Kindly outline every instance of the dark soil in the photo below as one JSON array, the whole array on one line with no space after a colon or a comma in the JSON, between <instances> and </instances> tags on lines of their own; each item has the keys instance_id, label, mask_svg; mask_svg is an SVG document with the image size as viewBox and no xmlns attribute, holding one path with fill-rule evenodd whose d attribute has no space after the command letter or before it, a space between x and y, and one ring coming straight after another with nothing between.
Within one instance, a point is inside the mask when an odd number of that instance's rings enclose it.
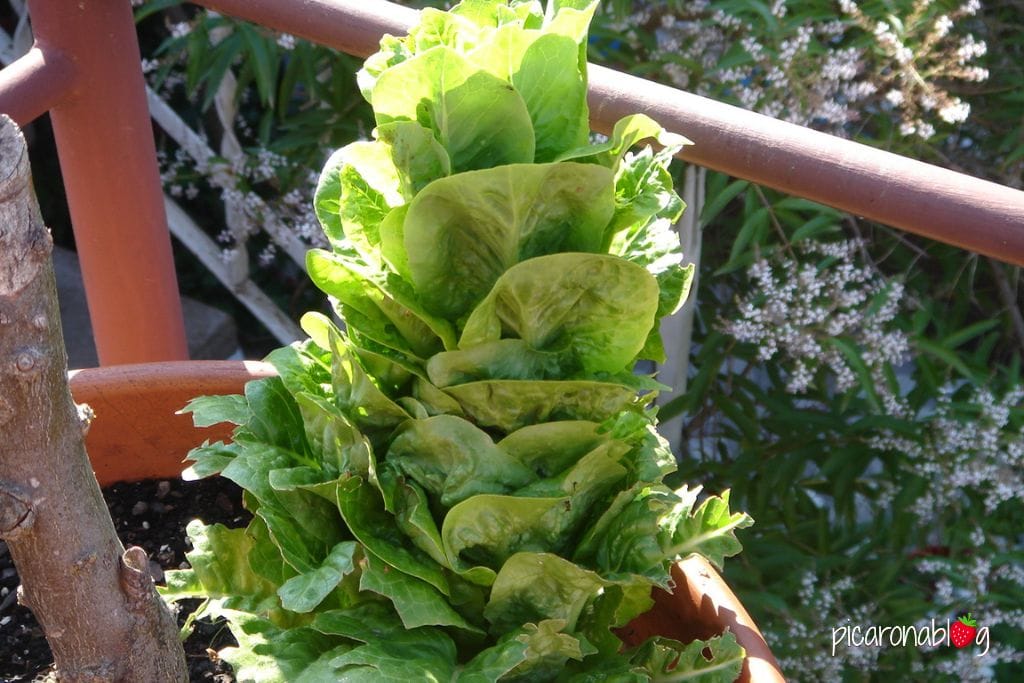
<instances>
[{"instance_id":1,"label":"dark soil","mask_svg":"<svg viewBox=\"0 0 1024 683\"><path fill-rule=\"evenodd\" d=\"M161 582L163 570L188 567L184 552L190 549L184 530L189 521L198 518L209 524L220 523L230 527L244 526L250 517L241 505L241 489L226 479L215 477L197 482L185 482L180 480L152 481L114 485L103 492L123 545L140 545L149 555L154 576ZM6 545L0 540L0 682L11 683L46 680L51 670L52 655L41 629L30 611L17 603L16 595L19 579ZM222 624L199 620L193 633L185 643L191 682L233 683L234 679L228 666L217 659L215 651L235 643L228 631ZM180 626L199 601L183 601L177 613Z\"/></svg>"}]
</instances>

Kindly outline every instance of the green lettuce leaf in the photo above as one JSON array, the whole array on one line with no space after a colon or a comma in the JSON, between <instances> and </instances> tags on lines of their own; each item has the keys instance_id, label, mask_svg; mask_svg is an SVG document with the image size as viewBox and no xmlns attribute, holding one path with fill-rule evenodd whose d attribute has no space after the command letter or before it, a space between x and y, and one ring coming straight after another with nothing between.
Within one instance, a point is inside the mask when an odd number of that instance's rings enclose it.
<instances>
[{"instance_id":1,"label":"green lettuce leaf","mask_svg":"<svg viewBox=\"0 0 1024 683\"><path fill-rule=\"evenodd\" d=\"M403 424L396 432L387 455L388 463L416 482L428 492L438 497L442 505L447 508L472 496L484 493L508 493L529 483L536 478L532 471L497 447L488 434L462 418L446 415L440 415L421 420L411 420Z\"/></svg>"},{"instance_id":2,"label":"green lettuce leaf","mask_svg":"<svg viewBox=\"0 0 1024 683\"><path fill-rule=\"evenodd\" d=\"M567 513L565 507L569 501L569 497L539 498L523 498L514 496L478 495L463 501L449 510L442 525L442 537L451 566L461 571L475 564L497 570L515 553L525 551L544 552L551 551L561 540L558 519Z\"/></svg>"},{"instance_id":3,"label":"green lettuce leaf","mask_svg":"<svg viewBox=\"0 0 1024 683\"><path fill-rule=\"evenodd\" d=\"M593 647L587 642L571 634L563 632L566 626L563 620L552 619L526 625L505 635L497 645L482 652L469 662L456 680L460 683L474 683L486 681L546 681L555 680L564 673L566 663L570 660L581 660L593 652ZM489 678L495 674L497 678Z\"/></svg>"},{"instance_id":4,"label":"green lettuce leaf","mask_svg":"<svg viewBox=\"0 0 1024 683\"><path fill-rule=\"evenodd\" d=\"M378 226L391 208L404 202L400 189L400 180L387 146L378 142L360 141L351 144L335 152L329 159L320 175L314 197L314 210L331 244L340 247L350 243L364 259L373 264L379 263L377 252L380 242Z\"/></svg>"},{"instance_id":5,"label":"green lettuce leaf","mask_svg":"<svg viewBox=\"0 0 1024 683\"><path fill-rule=\"evenodd\" d=\"M352 647L335 637L321 633L309 627L291 628L280 628L267 620L242 611L230 610L220 610L219 615L227 617L233 634L238 642L238 647L224 648L217 654L232 666L236 680L240 683L312 683L332 679L327 677L332 673L331 661Z\"/></svg>"},{"instance_id":6,"label":"green lettuce leaf","mask_svg":"<svg viewBox=\"0 0 1024 683\"><path fill-rule=\"evenodd\" d=\"M727 491L720 497L708 497L697 509L693 510L700 488L671 491L660 485L647 486L637 485L633 489L622 492L578 544L573 559L603 572L632 573L649 576L665 588L668 580L668 562L698 551L720 569L725 558L739 552L743 547L735 536L735 530L750 526L754 521L744 513L729 513Z\"/></svg>"},{"instance_id":7,"label":"green lettuce leaf","mask_svg":"<svg viewBox=\"0 0 1024 683\"><path fill-rule=\"evenodd\" d=\"M246 423L235 430L233 437L235 441L252 441L277 447L283 451L287 452L299 462L311 464L301 414L293 397L279 376L249 381L245 386L245 398L250 408L250 418Z\"/></svg>"},{"instance_id":8,"label":"green lettuce leaf","mask_svg":"<svg viewBox=\"0 0 1024 683\"><path fill-rule=\"evenodd\" d=\"M338 300L342 305L340 313L349 325L380 344L414 356L427 357L444 348L444 340L433 331L438 328L446 337L451 335L448 323L420 310L414 301L399 301L387 283L352 260L323 250L313 249L307 253L307 269L312 280L321 290Z\"/></svg>"},{"instance_id":9,"label":"green lettuce leaf","mask_svg":"<svg viewBox=\"0 0 1024 683\"><path fill-rule=\"evenodd\" d=\"M293 577L298 575L297 571L285 561L278 546L274 541L266 524L261 517L255 516L244 532L251 542L248 554L248 563L253 573L279 587Z\"/></svg>"},{"instance_id":10,"label":"green lettuce leaf","mask_svg":"<svg viewBox=\"0 0 1024 683\"><path fill-rule=\"evenodd\" d=\"M524 427L508 435L497 444L499 448L532 469L541 477L549 477L563 471L609 438L599 431L602 425L594 422L576 420L548 422Z\"/></svg>"},{"instance_id":11,"label":"green lettuce leaf","mask_svg":"<svg viewBox=\"0 0 1024 683\"><path fill-rule=\"evenodd\" d=\"M500 339L479 344L465 349L439 353L430 358L426 367L431 382L439 388L481 380L496 379L557 379L572 375L580 369L578 362L569 353L540 351L522 339Z\"/></svg>"},{"instance_id":12,"label":"green lettuce leaf","mask_svg":"<svg viewBox=\"0 0 1024 683\"><path fill-rule=\"evenodd\" d=\"M287 580L278 590L282 605L289 610L302 613L312 611L334 590L345 576L354 571L354 555L356 551L356 544L350 540L336 545L327 556L321 566L308 573L300 574Z\"/></svg>"},{"instance_id":13,"label":"green lettuce leaf","mask_svg":"<svg viewBox=\"0 0 1024 683\"><path fill-rule=\"evenodd\" d=\"M326 346L322 347L309 340L294 343L272 351L264 360L272 364L288 391L294 395L303 392L320 396L329 394L331 358Z\"/></svg>"},{"instance_id":14,"label":"green lettuce leaf","mask_svg":"<svg viewBox=\"0 0 1024 683\"><path fill-rule=\"evenodd\" d=\"M448 561L446 556L438 527L431 513L427 496L422 487L397 473L393 467L388 467L378 475L386 510L393 514L397 525L413 544L442 566L448 566Z\"/></svg>"},{"instance_id":15,"label":"green lettuce leaf","mask_svg":"<svg viewBox=\"0 0 1024 683\"><path fill-rule=\"evenodd\" d=\"M368 477L372 468L372 446L369 442L330 399L300 392L295 398L304 419L306 437L316 459L322 465L323 473L301 483L310 484L328 480L345 473Z\"/></svg>"},{"instance_id":16,"label":"green lettuce leaf","mask_svg":"<svg viewBox=\"0 0 1024 683\"><path fill-rule=\"evenodd\" d=\"M287 469L294 465L294 460L287 451L262 443L246 443L238 456L223 470L222 474L255 496L259 503L255 511L266 523L285 560L299 572L308 572L318 567L334 546L344 539L345 533L336 510L332 504L312 492L303 490L277 490L270 481L272 470Z\"/></svg>"},{"instance_id":17,"label":"green lettuce leaf","mask_svg":"<svg viewBox=\"0 0 1024 683\"><path fill-rule=\"evenodd\" d=\"M670 225L676 222L686 206L675 192L672 178L668 168L670 159L665 150L656 154L648 147L635 154L627 154L616 173L615 182L615 215L608 234L616 239L612 244L611 253L624 254L630 250L626 246L656 218L665 218Z\"/></svg>"},{"instance_id":18,"label":"green lettuce leaf","mask_svg":"<svg viewBox=\"0 0 1024 683\"><path fill-rule=\"evenodd\" d=\"M351 532L367 551L397 570L423 580L445 594L450 594L450 588L443 568L412 543L402 532L393 516L386 511L380 491L370 483L357 477L352 477L340 485L337 490L338 506Z\"/></svg>"},{"instance_id":19,"label":"green lettuce leaf","mask_svg":"<svg viewBox=\"0 0 1024 683\"><path fill-rule=\"evenodd\" d=\"M243 447L239 444L218 442L211 444L205 441L204 444L191 450L186 456L186 460L192 463L182 472L182 478L186 481L193 481L220 473L236 457Z\"/></svg>"},{"instance_id":20,"label":"green lettuce leaf","mask_svg":"<svg viewBox=\"0 0 1024 683\"><path fill-rule=\"evenodd\" d=\"M570 37L553 33L528 32L515 25L507 25L495 31L467 57L470 61L512 84L523 99L531 119L535 136L535 162L542 163L554 160L561 152L584 144L589 134L589 121L586 97L587 90L586 73L578 69L566 69L564 65L573 63L579 53L580 43Z\"/></svg>"},{"instance_id":21,"label":"green lettuce leaf","mask_svg":"<svg viewBox=\"0 0 1024 683\"><path fill-rule=\"evenodd\" d=\"M615 125L611 136L604 142L577 147L561 154L557 160L562 161L572 160L589 163L597 163L617 172L624 156L634 146L645 139L653 138L673 156L682 146L692 143L681 136L668 132L659 124L648 116L643 114L634 114L622 118Z\"/></svg>"},{"instance_id":22,"label":"green lettuce leaf","mask_svg":"<svg viewBox=\"0 0 1024 683\"><path fill-rule=\"evenodd\" d=\"M686 645L664 638L653 638L639 647L631 657L632 662L643 667L652 681L668 683L676 681L694 681L698 683L731 683L739 677L745 652L738 644L734 634L728 632L705 641L697 640Z\"/></svg>"},{"instance_id":23,"label":"green lettuce leaf","mask_svg":"<svg viewBox=\"0 0 1024 683\"><path fill-rule=\"evenodd\" d=\"M694 553L700 553L721 571L725 558L738 554L743 547L735 535L736 530L749 527L753 524L753 519L745 513L731 513L729 509L729 491L725 490L720 497L712 496L705 499L698 508L689 514L679 515L673 530L670 543L665 549L667 553L681 557ZM700 487L690 491L684 490L683 497L694 496L700 491Z\"/></svg>"},{"instance_id":24,"label":"green lettuce leaf","mask_svg":"<svg viewBox=\"0 0 1024 683\"><path fill-rule=\"evenodd\" d=\"M378 600L365 599L347 608L321 611L315 615L309 626L323 633L336 635L366 643L376 640L385 640L405 629L392 604L382 597Z\"/></svg>"},{"instance_id":25,"label":"green lettuce leaf","mask_svg":"<svg viewBox=\"0 0 1024 683\"><path fill-rule=\"evenodd\" d=\"M480 39L483 27L471 18L457 12L446 12L435 8L427 7L421 10L418 24L409 32L407 41L413 52L418 54L437 46L447 46L461 53L471 50Z\"/></svg>"},{"instance_id":26,"label":"green lettuce leaf","mask_svg":"<svg viewBox=\"0 0 1024 683\"><path fill-rule=\"evenodd\" d=\"M450 9L451 13L468 18L481 27L490 28L502 26L506 24L513 23L526 29L538 28L544 19L543 9L538 0L518 0L511 2L496 2L492 0L463 0Z\"/></svg>"},{"instance_id":27,"label":"green lettuce leaf","mask_svg":"<svg viewBox=\"0 0 1024 683\"><path fill-rule=\"evenodd\" d=\"M192 568L184 570L172 570L165 573L166 586L158 589L165 599L172 601L194 597L222 600L222 606L268 615L273 614L280 616L280 602L276 594L276 585L254 572L250 566L248 556L254 545L254 539L243 529L229 529L220 524L204 525L200 520L192 520L187 526L186 530L193 549L185 554Z\"/></svg>"},{"instance_id":28,"label":"green lettuce leaf","mask_svg":"<svg viewBox=\"0 0 1024 683\"><path fill-rule=\"evenodd\" d=\"M446 388L445 392L455 398L468 416L480 426L497 428L507 433L538 423L565 420L586 420L600 422L620 412L636 401L635 391L631 387L608 383L585 381L533 381L493 380L474 382Z\"/></svg>"},{"instance_id":29,"label":"green lettuce leaf","mask_svg":"<svg viewBox=\"0 0 1024 683\"><path fill-rule=\"evenodd\" d=\"M357 73L357 84L363 97L368 103L372 104L372 91L380 75L392 67L412 57L414 53L413 48L407 36L398 37L386 34L381 38L379 50L365 60L363 66Z\"/></svg>"},{"instance_id":30,"label":"green lettuce leaf","mask_svg":"<svg viewBox=\"0 0 1024 683\"><path fill-rule=\"evenodd\" d=\"M237 425L245 425L251 418L251 412L247 401L244 396L236 395L224 395L220 396L202 396L191 400L178 414L192 413L194 427L207 427L226 422Z\"/></svg>"},{"instance_id":31,"label":"green lettuce leaf","mask_svg":"<svg viewBox=\"0 0 1024 683\"><path fill-rule=\"evenodd\" d=\"M557 619L565 621L567 630L573 630L577 620L585 605L597 596L606 583L598 574L584 569L570 561L550 553L516 553L503 564L496 577L484 615L491 624L494 632L500 634L513 630L527 623L536 623L544 619Z\"/></svg>"},{"instance_id":32,"label":"green lettuce leaf","mask_svg":"<svg viewBox=\"0 0 1024 683\"><path fill-rule=\"evenodd\" d=\"M670 544L671 532L663 529L662 520L687 506L668 489L661 485L647 485L642 483L619 493L607 509L587 531L575 548L571 559L606 575L636 574L646 576L666 589L669 581L668 563L672 558L663 552L663 546Z\"/></svg>"},{"instance_id":33,"label":"green lettuce leaf","mask_svg":"<svg viewBox=\"0 0 1024 683\"><path fill-rule=\"evenodd\" d=\"M497 280L487 298L477 306L468 319L459 342L462 349L499 339L501 335L517 336L539 350L569 349L579 361L585 373L620 372L633 362L654 325L658 302L657 282L644 268L619 258L605 255L568 253L542 256L522 262L510 268Z\"/></svg>"},{"instance_id":34,"label":"green lettuce leaf","mask_svg":"<svg viewBox=\"0 0 1024 683\"><path fill-rule=\"evenodd\" d=\"M587 608L580 617L577 627L579 632L591 642L604 657L594 658L603 661L595 671L607 670L622 663L619 655L624 644L612 630L627 626L633 619L651 609L654 603L652 596L652 583L644 577L631 575L623 577L616 577L615 581L606 580L608 584L600 595ZM633 671L635 667L629 666L627 672Z\"/></svg>"},{"instance_id":35,"label":"green lettuce leaf","mask_svg":"<svg viewBox=\"0 0 1024 683\"><path fill-rule=\"evenodd\" d=\"M627 471L621 462L623 456L629 449L628 445L618 441L610 441L601 444L558 475L537 481L516 491L515 495L543 497L566 495L570 496L570 515L563 516L565 520L585 517L591 506L595 503L613 486L624 478ZM568 526L567 521L558 525L563 528Z\"/></svg>"},{"instance_id":36,"label":"green lettuce leaf","mask_svg":"<svg viewBox=\"0 0 1024 683\"><path fill-rule=\"evenodd\" d=\"M413 121L396 121L378 126L375 130L375 134L381 144L385 145L396 171L399 193L406 201L410 200L430 183L437 179L451 174L451 162L445 149L434 137L430 130Z\"/></svg>"},{"instance_id":37,"label":"green lettuce leaf","mask_svg":"<svg viewBox=\"0 0 1024 683\"><path fill-rule=\"evenodd\" d=\"M456 648L450 637L437 628L419 628L412 630L397 632L384 641L373 641L353 649L333 659L331 663L337 670L337 678L327 679L357 683L408 683L412 681L422 681L426 683L446 683L452 679L456 668Z\"/></svg>"},{"instance_id":38,"label":"green lettuce leaf","mask_svg":"<svg viewBox=\"0 0 1024 683\"><path fill-rule=\"evenodd\" d=\"M528 258L561 251L597 252L601 249L605 230L615 209L609 170L593 165L566 163L562 164L514 164L450 176L431 183L411 203L404 223L404 236L410 274L415 291L428 310L449 319L459 318L484 298L501 275L513 265Z\"/></svg>"},{"instance_id":39,"label":"green lettuce leaf","mask_svg":"<svg viewBox=\"0 0 1024 683\"><path fill-rule=\"evenodd\" d=\"M382 560L368 552L360 581L360 590L376 593L390 599L405 628L409 630L424 626L452 626L472 632L481 632L477 628L469 624L463 617L453 610L443 594L430 584L394 568Z\"/></svg>"},{"instance_id":40,"label":"green lettuce leaf","mask_svg":"<svg viewBox=\"0 0 1024 683\"><path fill-rule=\"evenodd\" d=\"M534 157L534 135L528 111L522 97L503 80L476 68L454 49L439 45L389 68L380 75L373 88L372 101L378 126L395 121L414 121L431 130L450 158L452 171L456 173L501 165L532 162Z\"/></svg>"},{"instance_id":41,"label":"green lettuce leaf","mask_svg":"<svg viewBox=\"0 0 1024 683\"><path fill-rule=\"evenodd\" d=\"M329 345L333 352L332 375L332 385L336 403L342 410L361 430L374 429L391 429L410 417L401 407L389 398L374 382L363 366L361 361L348 339L331 326Z\"/></svg>"}]
</instances>

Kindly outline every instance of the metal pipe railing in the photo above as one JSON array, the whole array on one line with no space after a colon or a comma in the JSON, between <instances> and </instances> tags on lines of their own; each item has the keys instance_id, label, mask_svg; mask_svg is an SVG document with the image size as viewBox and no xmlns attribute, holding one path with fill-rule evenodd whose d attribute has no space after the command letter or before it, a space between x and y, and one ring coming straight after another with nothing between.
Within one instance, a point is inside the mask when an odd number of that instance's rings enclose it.
<instances>
[{"instance_id":1,"label":"metal pipe railing","mask_svg":"<svg viewBox=\"0 0 1024 683\"><path fill-rule=\"evenodd\" d=\"M590 66L590 90L591 122L596 131L609 132L619 117L638 112L646 113L669 129L683 134L694 142L678 155L684 160L827 205L910 232L968 249L1017 265L1024 265L1024 192L815 131L599 66ZM305 0L300 13L279 0L198 0L203 6L364 57L376 51L382 33L404 34L416 20L417 11L382 0Z\"/></svg>"},{"instance_id":2,"label":"metal pipe railing","mask_svg":"<svg viewBox=\"0 0 1024 683\"><path fill-rule=\"evenodd\" d=\"M67 93L52 103L49 97L33 96L31 104L50 104L50 111L99 360L104 365L187 358L188 352L150 118L147 107L132 8L126 0L29 0L29 7L37 49L49 60L50 55L65 54L73 68L52 70L73 82Z\"/></svg>"},{"instance_id":3,"label":"metal pipe railing","mask_svg":"<svg viewBox=\"0 0 1024 683\"><path fill-rule=\"evenodd\" d=\"M592 120L598 130L609 133L615 120L634 111L646 113L670 130L678 131L696 143L679 154L684 160L836 208L867 219L1019 265L1024 265L1024 192L769 117L601 67L592 67L590 98Z\"/></svg>"},{"instance_id":4,"label":"metal pipe railing","mask_svg":"<svg viewBox=\"0 0 1024 683\"><path fill-rule=\"evenodd\" d=\"M74 66L62 51L53 47L43 50L37 46L4 68L0 77L0 110L22 127L56 106L71 92L76 79Z\"/></svg>"}]
</instances>

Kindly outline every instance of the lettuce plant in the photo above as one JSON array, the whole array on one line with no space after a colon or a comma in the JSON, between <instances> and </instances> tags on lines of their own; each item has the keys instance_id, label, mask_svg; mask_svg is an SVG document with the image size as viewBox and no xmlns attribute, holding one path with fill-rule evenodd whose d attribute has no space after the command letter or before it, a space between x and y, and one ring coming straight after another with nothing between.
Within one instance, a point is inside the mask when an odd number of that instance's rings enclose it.
<instances>
[{"instance_id":1,"label":"lettuce plant","mask_svg":"<svg viewBox=\"0 0 1024 683\"><path fill-rule=\"evenodd\" d=\"M227 619L239 645L222 652L243 681L545 681L734 680L743 654L731 634L685 645L659 637L627 649L615 632L651 606L652 587L671 589L670 564L696 551L718 564L741 548L733 532L751 521L729 511L727 494L698 501L699 489L670 490L661 481L676 465L648 407L658 383L632 372L637 360L663 358L657 320L679 308L693 273L683 266L672 224L683 209L666 166L684 141L640 114L621 120L608 140L591 144L586 101L586 34L596 3L553 0L544 11L536 2L467 0L448 12L426 10L408 37L386 37L359 75L359 86L376 113L374 140L352 143L329 158L314 201L331 248L308 253L309 276L329 296L346 329L317 313L301 320L310 339L271 353L279 377L250 382L243 396L197 398L187 406L197 425L236 424L231 443L205 444L191 453L190 477L219 474L239 483L254 517L245 530L191 523L191 569L168 574L168 598L206 597L206 611ZM646 137L658 140L662 151L629 151Z\"/></svg>"}]
</instances>

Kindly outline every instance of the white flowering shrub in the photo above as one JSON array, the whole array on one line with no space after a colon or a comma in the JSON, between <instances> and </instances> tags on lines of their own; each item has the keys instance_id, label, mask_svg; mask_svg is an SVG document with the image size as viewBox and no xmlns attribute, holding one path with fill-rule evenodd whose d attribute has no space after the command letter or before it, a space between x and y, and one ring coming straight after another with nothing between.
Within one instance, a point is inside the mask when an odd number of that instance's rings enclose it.
<instances>
[{"instance_id":1,"label":"white flowering shrub","mask_svg":"<svg viewBox=\"0 0 1024 683\"><path fill-rule=\"evenodd\" d=\"M621 42L660 68L663 79L678 87L718 99L724 98L765 115L843 135L851 135L868 114L892 113L901 135L931 138L938 126L963 123L971 107L947 89L951 83L978 83L988 79L988 71L976 62L986 54L986 43L969 31L980 27L968 20L980 10L979 0L958 5L946 0L902 0L889 3L822 0L775 0L769 5L753 2L715 2L711 0L676 0L672 2L621 2L609 27L608 46L613 54L624 54Z\"/></svg>"},{"instance_id":2,"label":"white flowering shrub","mask_svg":"<svg viewBox=\"0 0 1024 683\"><path fill-rule=\"evenodd\" d=\"M871 33L873 37L871 48L873 55L870 78L884 94L885 104L899 117L899 130L902 135L916 135L927 140L935 134L935 118L947 124L960 124L968 118L971 106L946 90L946 84L958 81L969 83L987 81L989 72L976 61L987 53L986 43L963 29L979 26L970 20L981 8L980 0L967 0L962 4L924 0L913 0L906 14L891 13L884 5L876 5L871 9L863 8L853 0L838 0L841 11L862 31Z\"/></svg>"},{"instance_id":3,"label":"white flowering shrub","mask_svg":"<svg viewBox=\"0 0 1024 683\"><path fill-rule=\"evenodd\" d=\"M833 580L814 571L805 571L800 577L799 587L795 592L796 601L791 606L792 611L800 614L800 618L793 618L766 633L766 638L783 671L794 680L819 681L839 681L846 671L873 671L877 669L880 650L862 645L837 648L834 656L829 648L818 650L805 647L807 642L820 642L825 635L830 646L832 629L857 624L875 623L878 610L875 604L858 599L858 592L852 578L846 576Z\"/></svg>"},{"instance_id":4,"label":"white flowering shrub","mask_svg":"<svg viewBox=\"0 0 1024 683\"><path fill-rule=\"evenodd\" d=\"M248 149L247 153L233 160L216 157L209 160L197 160L171 142L165 142L166 148L158 151L162 182L168 194L186 205L200 197L216 196L231 208L231 228L220 223L214 239L223 247L222 257L226 262L251 239L257 247L255 254L258 265L264 269L277 263L278 245L263 234L266 222L275 220L308 247L318 247L326 244L312 207L312 200L318 176L316 172L268 149L255 146ZM242 136L252 136L252 129L240 120L237 129Z\"/></svg>"},{"instance_id":5,"label":"white flowering shrub","mask_svg":"<svg viewBox=\"0 0 1024 683\"><path fill-rule=\"evenodd\" d=\"M790 243L753 261L734 290L719 284L717 293L744 292L732 302L721 301L715 327L698 354L694 389L705 394L703 402L695 398L688 428L692 478L702 472L708 482L732 480L744 472L750 480L733 491L759 520L760 543L747 544L753 570L735 571L730 578L748 588L748 597L788 675L797 681L860 680L861 672L927 680L1014 680L1024 672L1024 535L1024 392L1020 380L1020 350L1006 352L1009 366L991 362L1002 339L996 321L978 321L942 335L922 335L932 324L941 332L950 328L929 318L934 303L919 300L919 282L909 291L900 280L884 277L866 244L855 241L823 242ZM842 647L830 654L832 629L844 626L925 626L935 621L943 626L969 611L990 633L987 649L957 650L948 646ZM961 365L960 372L941 369L935 359ZM803 567L802 584L795 585L790 567ZM981 357L990 360L986 375L977 366ZM974 340L978 349L972 358L965 352ZM711 371L708 390L700 376Z\"/></svg>"},{"instance_id":6,"label":"white flowering shrub","mask_svg":"<svg viewBox=\"0 0 1024 683\"><path fill-rule=\"evenodd\" d=\"M833 381L836 392L845 393L857 385L859 374L864 388L875 400L879 397L895 409L897 402L885 374L886 367L900 364L908 352L907 334L893 327L904 287L897 281L887 282L871 267L858 264L855 256L864 246L855 241L832 243L811 241L799 245L800 260L782 250L773 263L761 258L748 270L753 287L739 303L737 317L722 322L722 330L740 342L754 344L758 361L771 361L774 357L787 374L786 390L791 393L803 395L814 382Z\"/></svg>"},{"instance_id":7,"label":"white flowering shrub","mask_svg":"<svg viewBox=\"0 0 1024 683\"><path fill-rule=\"evenodd\" d=\"M926 404L914 422L921 430L907 437L889 428L868 439L868 445L879 451L899 453L906 458L908 470L924 482L924 489L911 509L924 524L933 519L937 510L956 515L979 513L988 515L1013 508L1017 515L1024 511L1024 428L1015 429L1011 421L1011 412L1024 410L1024 388L1014 387L998 400L987 388L969 387L972 391L959 401L953 400L957 393L953 386L943 386L933 406Z\"/></svg>"},{"instance_id":8,"label":"white flowering shrub","mask_svg":"<svg viewBox=\"0 0 1024 683\"><path fill-rule=\"evenodd\" d=\"M184 123L195 129L210 155L205 156L169 136L158 137L162 178L167 194L201 214L203 204L219 198L229 213L226 230L222 211L206 226L224 250L224 260L232 260L235 250L245 247L259 266L294 269L295 264L282 263L277 257L280 245L263 233L292 235L303 248L293 250L301 256L305 247L321 245L322 235L312 208L313 194L325 151L366 135L370 113L358 92L353 76L359 60L296 38L201 9L176 7L174 2L142 3L136 13L142 32L144 52L150 31L158 40L141 65L153 92L176 108Z\"/></svg>"}]
</instances>

